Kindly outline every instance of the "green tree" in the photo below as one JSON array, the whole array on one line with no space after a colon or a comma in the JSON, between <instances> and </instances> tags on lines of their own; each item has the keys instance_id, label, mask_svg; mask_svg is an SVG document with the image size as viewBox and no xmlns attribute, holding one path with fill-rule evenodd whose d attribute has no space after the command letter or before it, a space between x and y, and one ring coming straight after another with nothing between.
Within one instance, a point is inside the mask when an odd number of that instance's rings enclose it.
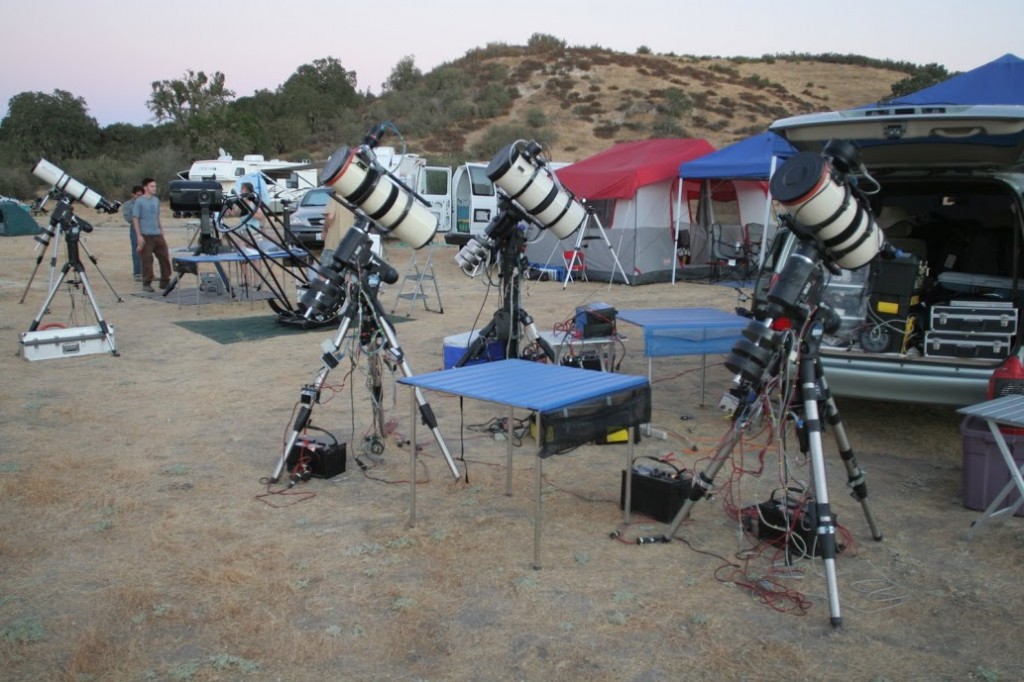
<instances>
[{"instance_id":1,"label":"green tree","mask_svg":"<svg viewBox=\"0 0 1024 682\"><path fill-rule=\"evenodd\" d=\"M476 158L491 158L507 145L520 139L537 141L545 149L545 155L549 155L549 149L557 140L557 135L546 129L535 129L521 125L516 124L512 125L495 125L488 128L478 142L471 147L471 155Z\"/></svg>"},{"instance_id":2,"label":"green tree","mask_svg":"<svg viewBox=\"0 0 1024 682\"><path fill-rule=\"evenodd\" d=\"M40 156L55 160L84 157L93 152L99 142L100 130L96 120L89 116L85 100L66 91L57 89L51 94L36 92L24 92L11 97L8 104L8 114L0 124L0 142L11 157L19 161L37 160Z\"/></svg>"},{"instance_id":3,"label":"green tree","mask_svg":"<svg viewBox=\"0 0 1024 682\"><path fill-rule=\"evenodd\" d=\"M407 55L400 59L393 68L388 78L382 85L382 94L412 90L423 81L423 75L420 69L415 66L413 55Z\"/></svg>"},{"instance_id":4,"label":"green tree","mask_svg":"<svg viewBox=\"0 0 1024 682\"><path fill-rule=\"evenodd\" d=\"M278 90L278 95L284 99L287 115L300 117L306 124L308 132L312 134L328 129L334 123L345 118L346 110L360 106L361 98L356 89L356 72L345 69L337 58L327 57L299 67Z\"/></svg>"},{"instance_id":5,"label":"green tree","mask_svg":"<svg viewBox=\"0 0 1024 682\"><path fill-rule=\"evenodd\" d=\"M288 107L284 97L263 88L251 96L239 98L230 106L230 119L232 139L225 139L224 144L239 152L284 154L302 144L306 132L302 120L288 114Z\"/></svg>"},{"instance_id":6,"label":"green tree","mask_svg":"<svg viewBox=\"0 0 1024 682\"><path fill-rule=\"evenodd\" d=\"M679 88L675 87L669 87L664 90L662 94L662 103L658 106L659 111L669 116L681 117L691 112L694 105L692 100L686 92Z\"/></svg>"},{"instance_id":7,"label":"green tree","mask_svg":"<svg viewBox=\"0 0 1024 682\"><path fill-rule=\"evenodd\" d=\"M225 74L216 71L209 77L203 71L195 72L189 69L184 78L152 82L152 95L146 104L158 121L170 123L177 134L179 141L187 145L192 151L209 148L220 144L220 132L228 122L228 106L235 93L225 87Z\"/></svg>"},{"instance_id":8,"label":"green tree","mask_svg":"<svg viewBox=\"0 0 1024 682\"><path fill-rule=\"evenodd\" d=\"M949 74L944 66L933 63L921 67L909 77L897 82L891 86L891 95L888 99L892 99L908 95L946 80L955 74Z\"/></svg>"},{"instance_id":9,"label":"green tree","mask_svg":"<svg viewBox=\"0 0 1024 682\"><path fill-rule=\"evenodd\" d=\"M567 43L563 40L552 35L537 32L531 35L527 43L527 51L531 53L557 52L565 50Z\"/></svg>"},{"instance_id":10,"label":"green tree","mask_svg":"<svg viewBox=\"0 0 1024 682\"><path fill-rule=\"evenodd\" d=\"M184 78L152 82L152 94L147 102L147 106L159 122L170 122L184 127L193 119L211 115L224 107L234 96L234 92L225 88L225 75L219 71L208 77L203 71L195 72L189 69Z\"/></svg>"}]
</instances>

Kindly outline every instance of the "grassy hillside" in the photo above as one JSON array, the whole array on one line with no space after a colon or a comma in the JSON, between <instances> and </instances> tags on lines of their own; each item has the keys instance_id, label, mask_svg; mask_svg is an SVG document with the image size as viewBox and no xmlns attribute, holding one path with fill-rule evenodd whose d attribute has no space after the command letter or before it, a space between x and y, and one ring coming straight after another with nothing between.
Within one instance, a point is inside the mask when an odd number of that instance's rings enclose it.
<instances>
[{"instance_id":1,"label":"grassy hillside","mask_svg":"<svg viewBox=\"0 0 1024 682\"><path fill-rule=\"evenodd\" d=\"M796 58L737 59L645 54L626 54L599 48L579 48L493 45L476 50L423 76L421 87L389 92L380 98L369 110L389 117L404 131L412 150L438 159L486 158L503 139L529 133L545 142L551 157L567 161L582 159L619 141L663 137L703 137L719 147L765 130L774 119L797 114L846 108L890 96L892 85L908 76L903 65L852 57L850 63ZM450 116L434 116L420 126L418 114L448 107ZM445 83L459 83L446 98Z\"/></svg>"}]
</instances>

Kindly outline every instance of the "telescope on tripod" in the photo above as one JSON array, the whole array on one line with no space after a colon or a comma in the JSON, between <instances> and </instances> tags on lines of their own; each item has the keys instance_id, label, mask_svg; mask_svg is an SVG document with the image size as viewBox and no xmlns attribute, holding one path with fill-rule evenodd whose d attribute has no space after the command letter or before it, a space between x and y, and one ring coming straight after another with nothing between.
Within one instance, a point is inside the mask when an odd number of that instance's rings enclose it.
<instances>
[{"instance_id":1,"label":"telescope on tripod","mask_svg":"<svg viewBox=\"0 0 1024 682\"><path fill-rule=\"evenodd\" d=\"M437 217L430 212L426 201L378 162L373 150L392 124L384 123L372 127L358 147L341 147L330 156L321 173L325 184L334 190L333 198L355 214L357 220L341 239L329 263L317 268L319 279L312 281L300 300L306 318L310 318L340 306L337 317L341 322L334 337L323 342L320 368L312 382L301 388L298 411L270 481L276 483L280 481L302 433L309 427L313 406L318 403L330 372L349 354L353 366L358 355L366 355L375 432L363 442L367 454L378 455L384 452L384 432L382 375L385 369L400 369L407 378L413 376L394 329L378 299L380 284L397 282L398 272L372 250L371 226L384 234L391 234L419 249L431 242L437 229ZM460 477L459 471L438 427L436 417L418 387L415 392L422 422L430 429L455 479ZM289 487L302 480L303 472L292 470L289 474Z\"/></svg>"},{"instance_id":2,"label":"telescope on tripod","mask_svg":"<svg viewBox=\"0 0 1024 682\"><path fill-rule=\"evenodd\" d=\"M108 352L117 357L113 328L105 321L86 273L80 253L84 250L99 272L98 264L81 239L82 233L92 232L93 228L89 222L75 215L72 203L76 201L109 214L117 213L121 202L112 202L42 158L33 169L33 173L53 186L47 195L57 201L50 215L49 226L36 236L40 251L21 301L23 303L47 248L54 237L50 289L28 331L20 335L24 358L38 360ZM96 325L69 327L59 324L45 329L41 321L64 283L72 294L80 288L84 293L94 314ZM62 236L66 247L66 260L58 272L55 266ZM109 287L111 282L100 272ZM115 291L118 301L122 300Z\"/></svg>"},{"instance_id":3,"label":"telescope on tripod","mask_svg":"<svg viewBox=\"0 0 1024 682\"><path fill-rule=\"evenodd\" d=\"M497 340L504 346L506 358L519 358L520 326L530 341L537 344L549 361L554 362L556 353L538 333L531 317L520 305L520 279L530 265L523 252L527 230L532 226L541 230L548 229L559 239L567 238L582 226L587 217L586 209L569 190L562 186L542 154L542 148L537 142L520 140L503 148L490 162L485 173L499 191L498 212L481 235L473 238L457 253L456 262L467 276L475 277L496 260L500 265L499 277L503 288L502 305L492 319L473 340L455 366L460 367L472 360L479 359L490 341Z\"/></svg>"},{"instance_id":4,"label":"telescope on tripod","mask_svg":"<svg viewBox=\"0 0 1024 682\"><path fill-rule=\"evenodd\" d=\"M660 541L670 542L696 503L712 490L715 477L745 433L770 410L776 392L782 397L783 418L793 419L800 437L801 449L809 458L813 483L813 503L808 518L815 519L813 555L821 555L825 569L831 625L842 626L835 563L837 550L835 518L829 500L822 443L823 421L831 426L847 473L851 496L860 503L874 541L883 539L869 505L865 475L857 463L823 371L819 353L823 335L835 332L840 323L839 315L820 299L830 273L867 266L876 256L892 257L895 251L885 243L884 236L871 211L867 193L857 185L865 180L879 187L861 163L857 149L851 143L831 141L820 154L804 151L790 158L774 175L769 185L773 197L788 210L780 219L800 239L769 288L767 305L754 311L754 316L727 357L725 366L735 374L731 396L735 403L730 431L723 437L707 468L694 478L687 498Z\"/></svg>"}]
</instances>

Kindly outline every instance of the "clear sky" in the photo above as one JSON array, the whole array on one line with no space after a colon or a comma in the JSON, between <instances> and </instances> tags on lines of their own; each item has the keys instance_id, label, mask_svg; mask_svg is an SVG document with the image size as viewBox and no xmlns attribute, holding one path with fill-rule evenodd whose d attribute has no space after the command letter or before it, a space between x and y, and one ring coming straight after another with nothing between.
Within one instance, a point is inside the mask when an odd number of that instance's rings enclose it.
<instances>
[{"instance_id":1,"label":"clear sky","mask_svg":"<svg viewBox=\"0 0 1024 682\"><path fill-rule=\"evenodd\" d=\"M275 90L300 66L331 55L357 74L358 88L378 93L397 61L409 55L423 72L493 42L524 46L534 32L557 36L572 46L599 46L629 53L644 45L657 53L755 57L768 53L843 53L922 64L939 63L951 71L968 70L1010 52L1024 57L1024 0L813 0L709 0L518 0L514 2L446 0L252 0L230 3L171 0L164 2L131 2L124 0L36 0L6 4L4 37L0 42L0 113L6 116L8 99L21 92L65 90L85 99L90 113L102 127L119 121L139 125L153 120L146 106L154 81L182 78L188 70L225 73L227 86L240 98L261 89Z\"/></svg>"}]
</instances>

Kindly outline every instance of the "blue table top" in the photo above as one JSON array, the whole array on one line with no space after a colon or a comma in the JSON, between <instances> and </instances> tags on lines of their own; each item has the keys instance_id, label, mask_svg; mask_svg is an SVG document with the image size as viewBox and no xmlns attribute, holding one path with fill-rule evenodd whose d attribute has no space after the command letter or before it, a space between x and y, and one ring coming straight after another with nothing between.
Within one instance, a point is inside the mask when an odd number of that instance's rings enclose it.
<instances>
[{"instance_id":1,"label":"blue table top","mask_svg":"<svg viewBox=\"0 0 1024 682\"><path fill-rule=\"evenodd\" d=\"M399 383L545 413L626 390L644 387L649 383L647 377L602 372L565 366L545 364L516 359L507 359L400 378Z\"/></svg>"},{"instance_id":2,"label":"blue table top","mask_svg":"<svg viewBox=\"0 0 1024 682\"><path fill-rule=\"evenodd\" d=\"M250 252L242 253L235 251L226 252L215 254L194 254L190 251L170 253L172 259L183 262L196 263L241 262L259 260L266 258L279 259L291 256L299 257L307 255L307 251L295 250L290 252L279 250L259 252L253 250Z\"/></svg>"},{"instance_id":3,"label":"blue table top","mask_svg":"<svg viewBox=\"0 0 1024 682\"><path fill-rule=\"evenodd\" d=\"M619 310L617 314L618 319L646 328L669 328L676 329L695 328L742 327L746 325L747 320L733 313L711 308L652 308Z\"/></svg>"},{"instance_id":4,"label":"blue table top","mask_svg":"<svg viewBox=\"0 0 1024 682\"><path fill-rule=\"evenodd\" d=\"M733 313L711 308L655 308L624 310L618 311L618 319L641 327L643 332L645 357L675 356L729 352L749 320Z\"/></svg>"}]
</instances>

